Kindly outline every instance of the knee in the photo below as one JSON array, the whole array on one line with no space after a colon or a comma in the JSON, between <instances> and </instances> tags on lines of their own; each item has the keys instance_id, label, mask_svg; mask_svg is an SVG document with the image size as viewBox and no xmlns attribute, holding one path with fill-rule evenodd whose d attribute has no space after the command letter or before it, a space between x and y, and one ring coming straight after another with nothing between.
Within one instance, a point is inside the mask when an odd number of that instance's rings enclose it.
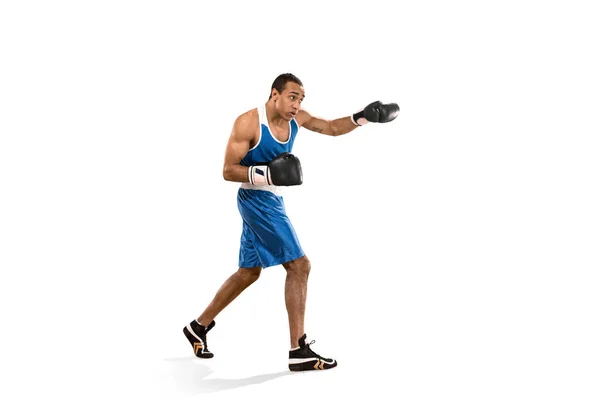
<instances>
[{"instance_id":1,"label":"knee","mask_svg":"<svg viewBox=\"0 0 600 400\"><path fill-rule=\"evenodd\" d=\"M289 262L284 265L288 273L292 273L308 277L311 268L311 264L309 260L306 256L300 258Z\"/></svg>"},{"instance_id":2,"label":"knee","mask_svg":"<svg viewBox=\"0 0 600 400\"><path fill-rule=\"evenodd\" d=\"M239 269L239 273L244 282L248 283L246 284L251 284L257 280L260 276L262 269L262 267L255 267L251 268L241 268Z\"/></svg>"}]
</instances>

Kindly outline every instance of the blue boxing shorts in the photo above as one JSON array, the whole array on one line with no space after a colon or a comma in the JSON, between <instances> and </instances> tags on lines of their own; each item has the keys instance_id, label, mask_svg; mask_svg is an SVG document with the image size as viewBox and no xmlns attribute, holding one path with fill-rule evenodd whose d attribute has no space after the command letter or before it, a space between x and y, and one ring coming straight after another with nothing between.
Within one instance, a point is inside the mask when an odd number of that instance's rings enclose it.
<instances>
[{"instance_id":1,"label":"blue boxing shorts","mask_svg":"<svg viewBox=\"0 0 600 400\"><path fill-rule=\"evenodd\" d=\"M286 213L283 198L267 190L239 188L237 198L238 206L243 222L243 228L241 238L239 257L239 267L246 268L261 266L264 268L282 264L299 258L304 255L295 231Z\"/></svg>"}]
</instances>

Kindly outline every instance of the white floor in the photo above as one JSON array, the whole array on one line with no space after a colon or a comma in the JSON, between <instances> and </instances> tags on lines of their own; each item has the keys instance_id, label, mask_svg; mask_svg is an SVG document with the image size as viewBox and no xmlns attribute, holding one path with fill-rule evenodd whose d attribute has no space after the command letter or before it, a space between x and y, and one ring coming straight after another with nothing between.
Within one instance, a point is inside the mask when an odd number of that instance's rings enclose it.
<instances>
[{"instance_id":1,"label":"white floor","mask_svg":"<svg viewBox=\"0 0 600 400\"><path fill-rule=\"evenodd\" d=\"M97 309L84 297L92 313L66 316L68 310L57 311L65 317L55 325L46 317L42 326L27 322L7 335L23 347L8 348L4 389L14 398L161 399L206 398L234 399L247 396L300 399L316 396L365 396L377 398L451 399L597 399L598 354L595 283L566 277L534 279L523 270L503 276L480 272L490 268L490 260L479 267L480 271L467 271L458 264L435 267L391 265L397 272L389 275L380 261L368 267L314 262L306 330L316 341L312 348L323 355L336 358L340 366L330 371L292 373L287 370L287 331L282 289L283 271L265 271L262 278L221 314L209 340L209 347L217 356L211 360L196 359L180 329L201 310L209 295L197 289L197 280L178 280L181 291L166 289L176 278L165 278L162 288L133 290L134 296L96 291L92 294L105 297ZM206 278L206 286L214 288L223 272ZM144 282L126 281L132 288ZM35 328L44 332L42 340L37 336ZM512 271L508 265L498 271ZM133 299L141 294L145 300Z\"/></svg>"}]
</instances>

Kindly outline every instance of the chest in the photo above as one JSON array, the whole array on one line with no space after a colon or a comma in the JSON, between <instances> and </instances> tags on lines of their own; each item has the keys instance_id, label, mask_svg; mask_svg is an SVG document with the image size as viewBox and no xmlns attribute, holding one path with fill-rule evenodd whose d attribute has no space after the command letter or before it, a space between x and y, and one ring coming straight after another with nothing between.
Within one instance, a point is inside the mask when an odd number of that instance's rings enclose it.
<instances>
[{"instance_id":1,"label":"chest","mask_svg":"<svg viewBox=\"0 0 600 400\"><path fill-rule=\"evenodd\" d=\"M266 146L271 147L289 143L292 134L292 130L288 123L286 126L278 127L273 127L266 125L263 122L260 127L250 145L251 149L259 143L261 143L261 147Z\"/></svg>"},{"instance_id":2,"label":"chest","mask_svg":"<svg viewBox=\"0 0 600 400\"><path fill-rule=\"evenodd\" d=\"M287 142L290 136L290 128L289 124L285 124L283 125L275 126L269 125L268 124L267 129L275 140L279 142Z\"/></svg>"}]
</instances>

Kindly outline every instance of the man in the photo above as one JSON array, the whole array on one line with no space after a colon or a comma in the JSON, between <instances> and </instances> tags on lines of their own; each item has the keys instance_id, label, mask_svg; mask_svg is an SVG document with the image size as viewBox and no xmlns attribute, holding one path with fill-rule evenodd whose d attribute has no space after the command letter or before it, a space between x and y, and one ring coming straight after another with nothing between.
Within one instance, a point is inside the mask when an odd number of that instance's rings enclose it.
<instances>
[{"instance_id":1,"label":"man","mask_svg":"<svg viewBox=\"0 0 600 400\"><path fill-rule=\"evenodd\" d=\"M362 110L350 116L333 120L317 118L301 108L305 93L302 82L293 74L287 73L277 77L272 85L270 97L266 103L242 114L235 120L225 153L223 173L224 180L241 183L238 193L238 208L243 221L238 270L226 280L202 314L183 329L194 350L196 357L212 359L213 355L207 348L207 334L215 325L214 318L243 291L260 277L262 269L280 264L286 269L285 302L288 315L290 336L289 369L293 371L330 369L338 365L336 360L323 357L311 350L304 328L307 281L311 265L300 244L293 227L286 214L280 187L302 184L301 162L290 152L300 126L325 135L337 136L345 134L369 122L389 122L395 119L399 112L398 104L383 104L378 101L370 104Z\"/></svg>"}]
</instances>

